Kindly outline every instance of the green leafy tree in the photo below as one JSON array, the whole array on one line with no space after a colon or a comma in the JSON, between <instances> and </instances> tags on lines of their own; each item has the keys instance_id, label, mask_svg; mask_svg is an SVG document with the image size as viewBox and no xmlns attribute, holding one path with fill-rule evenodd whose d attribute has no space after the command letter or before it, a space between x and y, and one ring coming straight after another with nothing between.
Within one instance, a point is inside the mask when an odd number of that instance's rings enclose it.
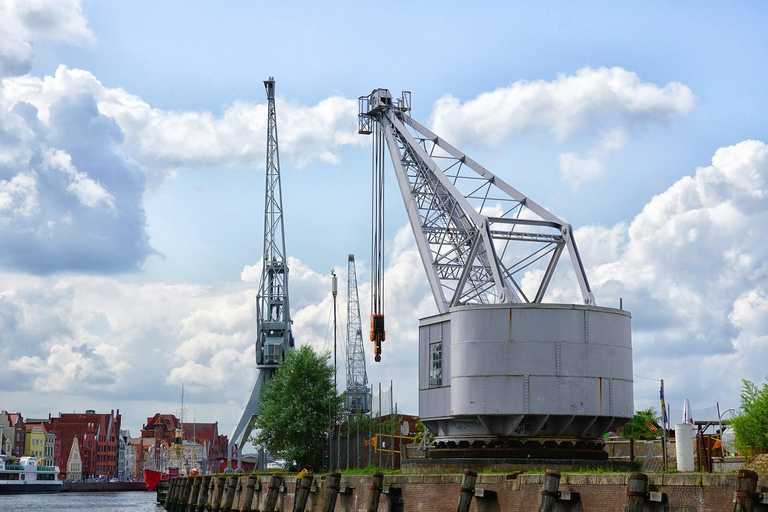
<instances>
[{"instance_id":1,"label":"green leafy tree","mask_svg":"<svg viewBox=\"0 0 768 512\"><path fill-rule=\"evenodd\" d=\"M656 439L660 435L658 431L653 428L661 419L654 408L650 408L636 411L632 420L617 430L620 437L629 438L637 440L649 440Z\"/></svg>"},{"instance_id":2,"label":"green leafy tree","mask_svg":"<svg viewBox=\"0 0 768 512\"><path fill-rule=\"evenodd\" d=\"M263 447L271 453L281 453L288 461L295 460L299 467L315 470L322 468L323 445L329 428L329 411L334 410L341 402L341 397L334 394L334 368L330 361L330 353L318 354L309 346L304 346L297 350L290 352L278 368L270 381L265 385L260 398L260 408L253 425L256 433L249 440L256 445Z\"/></svg>"},{"instance_id":3,"label":"green leafy tree","mask_svg":"<svg viewBox=\"0 0 768 512\"><path fill-rule=\"evenodd\" d=\"M742 380L743 385L739 415L733 419L736 446L739 452L749 457L768 452L768 376L761 388L746 379Z\"/></svg>"}]
</instances>

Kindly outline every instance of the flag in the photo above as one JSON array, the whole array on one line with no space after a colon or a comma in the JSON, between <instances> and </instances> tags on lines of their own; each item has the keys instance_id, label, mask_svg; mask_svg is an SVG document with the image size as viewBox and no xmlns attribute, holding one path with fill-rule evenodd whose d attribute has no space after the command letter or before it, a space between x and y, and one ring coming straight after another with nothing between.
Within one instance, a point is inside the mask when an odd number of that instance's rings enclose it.
<instances>
[{"instance_id":1,"label":"flag","mask_svg":"<svg viewBox=\"0 0 768 512\"><path fill-rule=\"evenodd\" d=\"M667 412L665 403L664 392L663 381L662 381L660 389L660 399L662 414L663 423L665 427L668 423Z\"/></svg>"}]
</instances>

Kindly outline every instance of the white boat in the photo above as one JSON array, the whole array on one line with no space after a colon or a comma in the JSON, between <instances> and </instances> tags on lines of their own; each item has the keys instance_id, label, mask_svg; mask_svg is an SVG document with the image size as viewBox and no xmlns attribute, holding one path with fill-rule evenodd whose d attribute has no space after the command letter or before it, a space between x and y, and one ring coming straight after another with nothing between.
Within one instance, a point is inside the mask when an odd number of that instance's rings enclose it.
<instances>
[{"instance_id":1,"label":"white boat","mask_svg":"<svg viewBox=\"0 0 768 512\"><path fill-rule=\"evenodd\" d=\"M38 465L34 457L21 457L18 462L9 462L5 455L0 454L0 494L59 492L63 483L59 478L59 468L55 466L51 467Z\"/></svg>"}]
</instances>

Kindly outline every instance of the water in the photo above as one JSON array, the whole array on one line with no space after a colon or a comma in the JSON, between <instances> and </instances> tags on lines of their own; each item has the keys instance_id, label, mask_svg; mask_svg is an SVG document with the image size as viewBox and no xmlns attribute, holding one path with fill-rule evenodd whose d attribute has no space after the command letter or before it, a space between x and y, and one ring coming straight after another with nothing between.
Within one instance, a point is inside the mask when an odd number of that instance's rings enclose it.
<instances>
[{"instance_id":1,"label":"water","mask_svg":"<svg viewBox=\"0 0 768 512\"><path fill-rule=\"evenodd\" d=\"M82 493L68 492L44 494L0 495L0 512L49 512L70 511L115 512L164 512L163 508L156 503L156 492L88 492Z\"/></svg>"}]
</instances>

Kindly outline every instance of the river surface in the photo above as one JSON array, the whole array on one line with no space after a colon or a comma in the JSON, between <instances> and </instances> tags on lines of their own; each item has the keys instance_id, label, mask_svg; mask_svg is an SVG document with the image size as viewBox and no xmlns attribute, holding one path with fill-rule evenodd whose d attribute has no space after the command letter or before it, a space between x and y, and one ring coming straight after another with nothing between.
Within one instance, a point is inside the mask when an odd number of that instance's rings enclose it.
<instances>
[{"instance_id":1,"label":"river surface","mask_svg":"<svg viewBox=\"0 0 768 512\"><path fill-rule=\"evenodd\" d=\"M87 492L81 493L67 492L43 494L0 495L0 512L55 512L64 511L121 512L125 511L134 512L165 512L163 508L156 503L156 492L149 492L135 491L133 492Z\"/></svg>"}]
</instances>

